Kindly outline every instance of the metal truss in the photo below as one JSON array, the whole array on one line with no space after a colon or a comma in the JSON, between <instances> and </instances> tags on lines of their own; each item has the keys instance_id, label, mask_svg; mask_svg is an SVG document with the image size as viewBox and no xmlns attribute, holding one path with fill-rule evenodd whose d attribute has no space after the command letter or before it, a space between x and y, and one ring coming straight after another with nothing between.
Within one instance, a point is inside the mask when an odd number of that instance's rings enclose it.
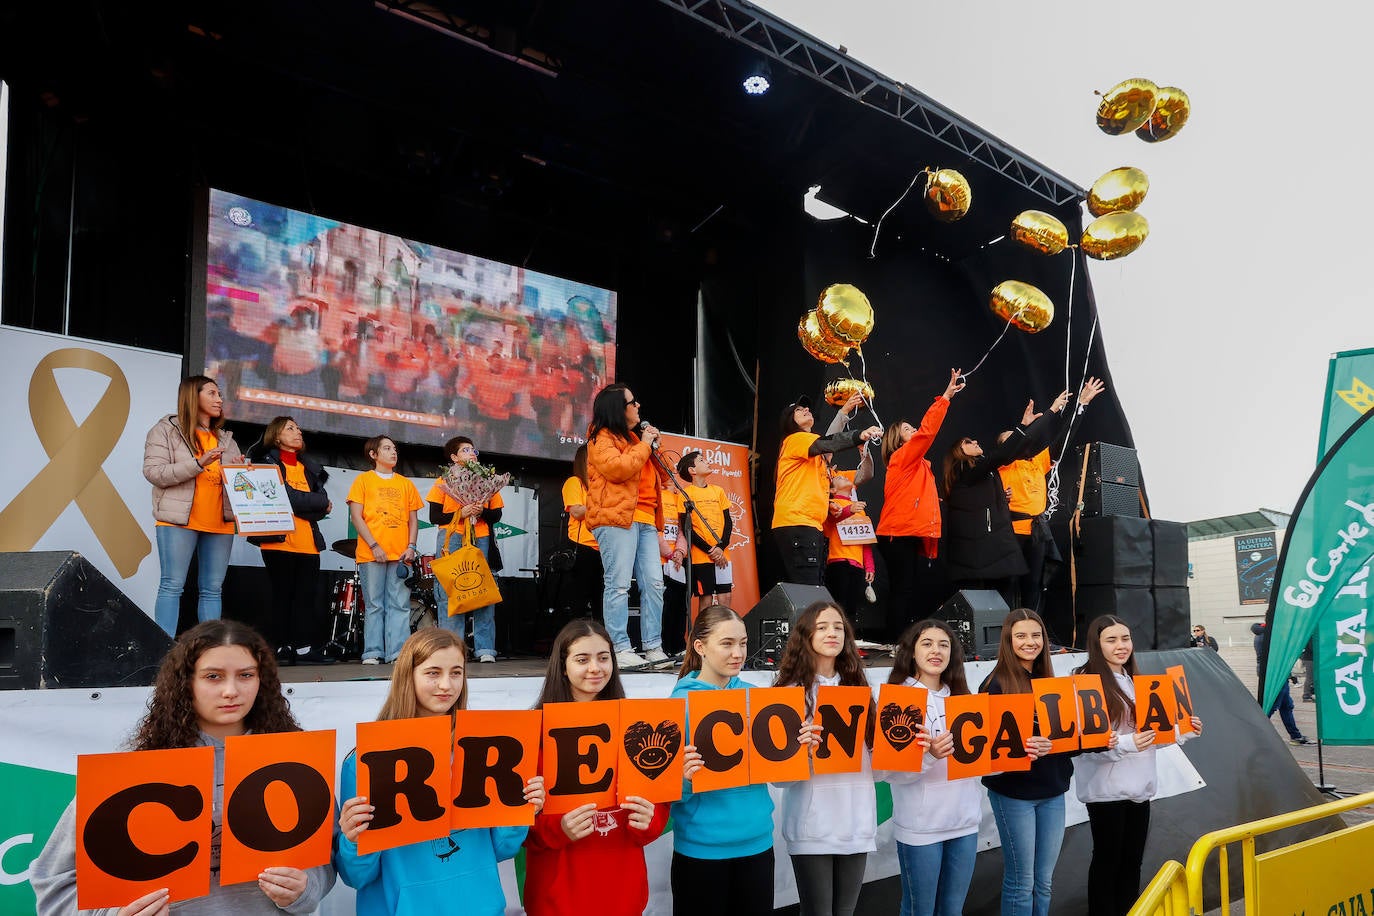
<instances>
[{"instance_id":1,"label":"metal truss","mask_svg":"<svg viewBox=\"0 0 1374 916\"><path fill-rule=\"evenodd\" d=\"M824 84L859 103L882 112L1000 174L1054 204L1061 205L1085 198L1086 190L968 122L908 84L899 83L742 0L658 0L664 4L753 49L775 62Z\"/></svg>"}]
</instances>

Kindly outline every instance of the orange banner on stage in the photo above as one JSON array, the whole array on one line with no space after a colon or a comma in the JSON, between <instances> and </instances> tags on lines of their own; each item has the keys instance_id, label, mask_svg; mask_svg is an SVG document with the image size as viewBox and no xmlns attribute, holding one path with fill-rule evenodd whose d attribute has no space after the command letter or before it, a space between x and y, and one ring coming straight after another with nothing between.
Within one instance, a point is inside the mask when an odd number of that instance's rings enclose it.
<instances>
[{"instance_id":1,"label":"orange banner on stage","mask_svg":"<svg viewBox=\"0 0 1374 916\"><path fill-rule=\"evenodd\" d=\"M760 595L756 559L748 446L665 432L661 437L660 453L673 469L683 453L700 452L715 473L707 479L707 483L722 487L730 501L732 522L729 556L733 577L732 606L741 616L757 605Z\"/></svg>"}]
</instances>

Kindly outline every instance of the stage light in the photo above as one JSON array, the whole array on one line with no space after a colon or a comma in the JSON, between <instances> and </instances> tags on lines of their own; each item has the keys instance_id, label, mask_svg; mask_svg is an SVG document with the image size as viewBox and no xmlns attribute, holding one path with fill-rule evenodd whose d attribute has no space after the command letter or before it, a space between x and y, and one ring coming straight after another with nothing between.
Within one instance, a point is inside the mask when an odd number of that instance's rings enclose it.
<instances>
[{"instance_id":1,"label":"stage light","mask_svg":"<svg viewBox=\"0 0 1374 916\"><path fill-rule=\"evenodd\" d=\"M743 81L742 86L747 95L760 96L767 93L771 87L771 70L766 62L761 62L752 69Z\"/></svg>"},{"instance_id":2,"label":"stage light","mask_svg":"<svg viewBox=\"0 0 1374 916\"><path fill-rule=\"evenodd\" d=\"M850 217L862 223L867 222L842 209L834 206L818 199L817 194L821 189L821 185L812 185L803 199L803 209L812 218L823 221Z\"/></svg>"}]
</instances>

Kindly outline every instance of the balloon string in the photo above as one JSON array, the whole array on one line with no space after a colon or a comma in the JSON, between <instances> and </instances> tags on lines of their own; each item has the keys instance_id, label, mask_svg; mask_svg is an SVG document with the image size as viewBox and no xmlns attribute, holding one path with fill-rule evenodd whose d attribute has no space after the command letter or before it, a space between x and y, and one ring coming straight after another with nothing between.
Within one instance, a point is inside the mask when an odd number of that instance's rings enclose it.
<instances>
[{"instance_id":1,"label":"balloon string","mask_svg":"<svg viewBox=\"0 0 1374 916\"><path fill-rule=\"evenodd\" d=\"M884 212L876 224L869 255L870 259L876 258L876 246L883 222L886 218L905 198L915 186L922 176L930 176L931 170L927 167L916 173L908 186L902 193Z\"/></svg>"},{"instance_id":2,"label":"balloon string","mask_svg":"<svg viewBox=\"0 0 1374 916\"><path fill-rule=\"evenodd\" d=\"M1046 519L1052 518L1059 505L1058 497L1060 482L1059 469L1068 446L1073 427L1072 422L1053 464L1047 485L1047 507L1045 513ZM1091 325L1080 378L1086 381L1086 375L1091 356L1091 350L1095 337L1099 316L1095 314ZM1083 405L1079 402L1075 407L1075 416L1083 411ZM1072 315L1072 300L1073 290L1071 286L1069 304L1069 314ZM1066 366L1069 359L1066 353Z\"/></svg>"},{"instance_id":3,"label":"balloon string","mask_svg":"<svg viewBox=\"0 0 1374 916\"><path fill-rule=\"evenodd\" d=\"M1019 309L1009 318L1006 325L996 340L992 345L978 361L972 369L962 373L962 377L966 379L977 371L991 354L1006 335L1013 323L1022 313L1025 309Z\"/></svg>"},{"instance_id":4,"label":"balloon string","mask_svg":"<svg viewBox=\"0 0 1374 916\"><path fill-rule=\"evenodd\" d=\"M861 390L861 397L864 404L873 416L877 426L882 427L883 425L872 402L876 399L876 394L871 398L864 396ZM866 358L864 357L860 348L856 348L855 351L860 360L860 377L865 386L872 387L868 385L866 375Z\"/></svg>"}]
</instances>

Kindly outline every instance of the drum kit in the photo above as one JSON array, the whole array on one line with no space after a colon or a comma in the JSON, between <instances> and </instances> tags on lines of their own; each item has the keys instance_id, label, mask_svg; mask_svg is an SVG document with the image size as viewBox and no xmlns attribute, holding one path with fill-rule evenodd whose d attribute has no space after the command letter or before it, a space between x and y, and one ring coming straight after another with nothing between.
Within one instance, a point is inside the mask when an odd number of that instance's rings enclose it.
<instances>
[{"instance_id":1,"label":"drum kit","mask_svg":"<svg viewBox=\"0 0 1374 916\"><path fill-rule=\"evenodd\" d=\"M360 659L362 654L365 604L356 562L352 573L335 583L330 602L330 635L323 654L341 661ZM410 592L410 628L412 632L437 623L437 606L434 593L434 577L431 569L432 555L422 555L414 566L407 582ZM334 541L330 549L351 560L356 557L357 538Z\"/></svg>"}]
</instances>

